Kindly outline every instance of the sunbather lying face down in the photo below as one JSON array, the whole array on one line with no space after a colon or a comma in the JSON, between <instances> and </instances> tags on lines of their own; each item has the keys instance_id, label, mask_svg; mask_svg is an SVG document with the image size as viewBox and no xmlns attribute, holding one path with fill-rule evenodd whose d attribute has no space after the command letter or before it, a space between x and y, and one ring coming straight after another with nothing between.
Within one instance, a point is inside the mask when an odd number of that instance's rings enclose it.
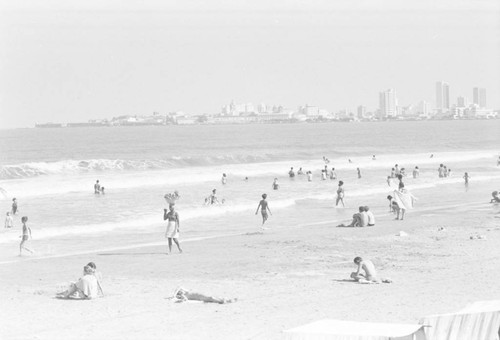
<instances>
[{"instance_id":1,"label":"sunbather lying face down","mask_svg":"<svg viewBox=\"0 0 500 340\"><path fill-rule=\"evenodd\" d=\"M237 299L230 299L214 297L205 295L200 293L192 292L182 288L178 288L174 293L174 297L177 301L175 302L183 302L189 300L202 301L206 303L215 303L222 304L229 303L237 301Z\"/></svg>"}]
</instances>

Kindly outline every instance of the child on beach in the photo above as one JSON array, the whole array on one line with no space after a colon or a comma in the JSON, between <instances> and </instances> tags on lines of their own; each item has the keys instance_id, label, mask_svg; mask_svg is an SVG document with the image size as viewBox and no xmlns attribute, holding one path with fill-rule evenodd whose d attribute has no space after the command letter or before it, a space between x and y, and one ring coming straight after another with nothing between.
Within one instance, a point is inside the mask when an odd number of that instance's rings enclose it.
<instances>
[{"instance_id":1,"label":"child on beach","mask_svg":"<svg viewBox=\"0 0 500 340\"><path fill-rule=\"evenodd\" d=\"M375 226L375 218L373 212L370 211L368 206L364 206L364 210L367 216L367 226Z\"/></svg>"},{"instance_id":2,"label":"child on beach","mask_svg":"<svg viewBox=\"0 0 500 340\"><path fill-rule=\"evenodd\" d=\"M312 175L313 175L311 171L307 171L306 174L307 172L307 177L309 182L313 181L312 180Z\"/></svg>"},{"instance_id":3,"label":"child on beach","mask_svg":"<svg viewBox=\"0 0 500 340\"><path fill-rule=\"evenodd\" d=\"M336 206L338 206L338 203L341 202L342 202L343 207L345 207L344 201L343 200L345 191L344 193L344 189L343 186L344 182L343 181L339 181L337 191L336 190L337 195L336 202Z\"/></svg>"},{"instance_id":4,"label":"child on beach","mask_svg":"<svg viewBox=\"0 0 500 340\"><path fill-rule=\"evenodd\" d=\"M22 238L20 245L20 252L19 256L23 255L22 254L22 249L26 250L32 254L35 252L29 248L25 246L25 244L28 240L32 238L31 232L31 228L27 227L26 222L28 221L28 217L27 216L23 216L21 220L23 224L22 230L22 234L21 238Z\"/></svg>"},{"instance_id":5,"label":"child on beach","mask_svg":"<svg viewBox=\"0 0 500 340\"><path fill-rule=\"evenodd\" d=\"M262 200L260 201L255 214L256 215L258 214L259 208L261 209L262 221L262 229L264 225L268 218L267 210L272 216L272 214L267 201L266 202L267 194L263 193L265 194L262 194Z\"/></svg>"},{"instance_id":6,"label":"child on beach","mask_svg":"<svg viewBox=\"0 0 500 340\"><path fill-rule=\"evenodd\" d=\"M5 228L12 228L13 226L13 219L10 212L8 212L6 213L5 224Z\"/></svg>"},{"instance_id":7,"label":"child on beach","mask_svg":"<svg viewBox=\"0 0 500 340\"><path fill-rule=\"evenodd\" d=\"M13 201L12 206L12 210L11 210L13 215L15 215L17 213L18 207L17 201L16 198L13 198L12 201Z\"/></svg>"},{"instance_id":8,"label":"child on beach","mask_svg":"<svg viewBox=\"0 0 500 340\"><path fill-rule=\"evenodd\" d=\"M168 220L167 231L166 229L165 237L168 238L168 245L169 251L168 255L172 250L172 239L177 246L180 253L182 253L182 250L178 241L180 224L179 215L174 209L175 204L169 204L169 210L167 213L167 209L164 209L164 220Z\"/></svg>"},{"instance_id":9,"label":"child on beach","mask_svg":"<svg viewBox=\"0 0 500 340\"><path fill-rule=\"evenodd\" d=\"M387 176L386 183L387 181L388 186L391 186L391 176Z\"/></svg>"},{"instance_id":10,"label":"child on beach","mask_svg":"<svg viewBox=\"0 0 500 340\"><path fill-rule=\"evenodd\" d=\"M221 180L222 185L225 185L227 182L227 177L225 173L223 173Z\"/></svg>"}]
</instances>

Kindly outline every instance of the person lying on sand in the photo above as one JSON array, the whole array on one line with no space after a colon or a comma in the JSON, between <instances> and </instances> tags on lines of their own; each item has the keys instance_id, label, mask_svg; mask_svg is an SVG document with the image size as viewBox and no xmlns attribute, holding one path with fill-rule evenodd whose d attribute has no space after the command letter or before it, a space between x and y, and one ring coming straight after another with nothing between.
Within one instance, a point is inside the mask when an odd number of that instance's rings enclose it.
<instances>
[{"instance_id":1,"label":"person lying on sand","mask_svg":"<svg viewBox=\"0 0 500 340\"><path fill-rule=\"evenodd\" d=\"M83 276L75 283L71 283L69 289L61 293L57 294L57 297L66 299L70 298L75 299L92 299L98 297L99 294L104 295L99 281L95 273L96 268L94 263L90 261L90 263L83 267Z\"/></svg>"},{"instance_id":2,"label":"person lying on sand","mask_svg":"<svg viewBox=\"0 0 500 340\"><path fill-rule=\"evenodd\" d=\"M374 264L369 260L364 260L360 257L354 257L354 263L358 266L356 272L352 272L350 276L353 279L357 282L363 284L380 283L384 282L385 283L389 283L393 282L389 279L382 280L378 278L376 270ZM366 274L360 273L362 269Z\"/></svg>"},{"instance_id":3,"label":"person lying on sand","mask_svg":"<svg viewBox=\"0 0 500 340\"><path fill-rule=\"evenodd\" d=\"M232 299L221 298L209 296L200 293L189 291L180 287L174 291L174 295L171 298L175 299L175 302L184 302L190 300L198 301L202 301L206 303L214 303L223 304L235 302L238 300L236 298Z\"/></svg>"}]
</instances>

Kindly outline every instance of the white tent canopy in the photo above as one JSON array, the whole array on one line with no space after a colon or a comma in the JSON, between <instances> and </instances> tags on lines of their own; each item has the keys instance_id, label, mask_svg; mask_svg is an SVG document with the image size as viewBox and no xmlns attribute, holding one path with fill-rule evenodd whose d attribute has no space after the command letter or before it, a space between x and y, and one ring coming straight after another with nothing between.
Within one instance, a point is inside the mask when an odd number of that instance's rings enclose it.
<instances>
[{"instance_id":1,"label":"white tent canopy","mask_svg":"<svg viewBox=\"0 0 500 340\"><path fill-rule=\"evenodd\" d=\"M285 339L290 340L424 340L425 337L422 325L412 324L399 324L377 323L346 321L326 319L314 322L298 327L284 331Z\"/></svg>"},{"instance_id":2,"label":"white tent canopy","mask_svg":"<svg viewBox=\"0 0 500 340\"><path fill-rule=\"evenodd\" d=\"M419 323L429 327L425 327L426 339L429 340L498 340L500 329L500 300L494 300L492 301L485 301L475 302L459 312L446 314L426 316L421 319Z\"/></svg>"}]
</instances>

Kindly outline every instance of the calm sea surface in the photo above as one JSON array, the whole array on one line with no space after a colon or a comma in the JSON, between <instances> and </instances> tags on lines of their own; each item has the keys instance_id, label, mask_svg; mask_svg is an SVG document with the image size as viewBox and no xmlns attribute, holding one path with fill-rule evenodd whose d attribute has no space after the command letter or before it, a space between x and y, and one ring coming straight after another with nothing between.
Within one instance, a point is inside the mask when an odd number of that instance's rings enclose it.
<instances>
[{"instance_id":1,"label":"calm sea surface","mask_svg":"<svg viewBox=\"0 0 500 340\"><path fill-rule=\"evenodd\" d=\"M329 158L328 169L335 167L339 178L346 182L346 200L351 201L353 207L368 201L385 209L385 197L391 189L384 180L396 162L409 173L417 165L421 170L421 178L405 181L412 191L422 194L444 188L463 187L463 173L468 170L472 180L498 189L500 170L496 163L500 153L500 120L484 121L458 121L244 125L37 129L0 130L0 201L5 212L9 210L12 197L18 198L20 214L15 219L15 230L4 230L0 235L4 256L15 252L20 232L20 216L27 215L33 230L34 246L39 248L39 253L51 254L77 248L83 251L96 246L115 247L125 243L162 241L164 226L161 213L166 206L163 194L178 190L182 196L177 205L181 218L183 237L252 230L259 226L259 218L254 213L261 194L268 193L275 225L289 224L296 220L295 211L308 207L324 207L323 219L338 215L332 207L336 181L321 181L320 170L324 167L323 156ZM314 171L314 182L308 182L302 175L290 180L286 174L291 167ZM218 206L203 206L204 199L215 187L225 204ZM452 176L444 181L437 178L436 170L441 162L452 168ZM106 190L106 195L93 195L93 185L98 178ZM281 189L273 192L271 185L274 178L279 178ZM228 185L221 185L222 172L228 175ZM361 169L362 179L357 178L356 167ZM109 235L120 235L120 239L105 237Z\"/></svg>"}]
</instances>

